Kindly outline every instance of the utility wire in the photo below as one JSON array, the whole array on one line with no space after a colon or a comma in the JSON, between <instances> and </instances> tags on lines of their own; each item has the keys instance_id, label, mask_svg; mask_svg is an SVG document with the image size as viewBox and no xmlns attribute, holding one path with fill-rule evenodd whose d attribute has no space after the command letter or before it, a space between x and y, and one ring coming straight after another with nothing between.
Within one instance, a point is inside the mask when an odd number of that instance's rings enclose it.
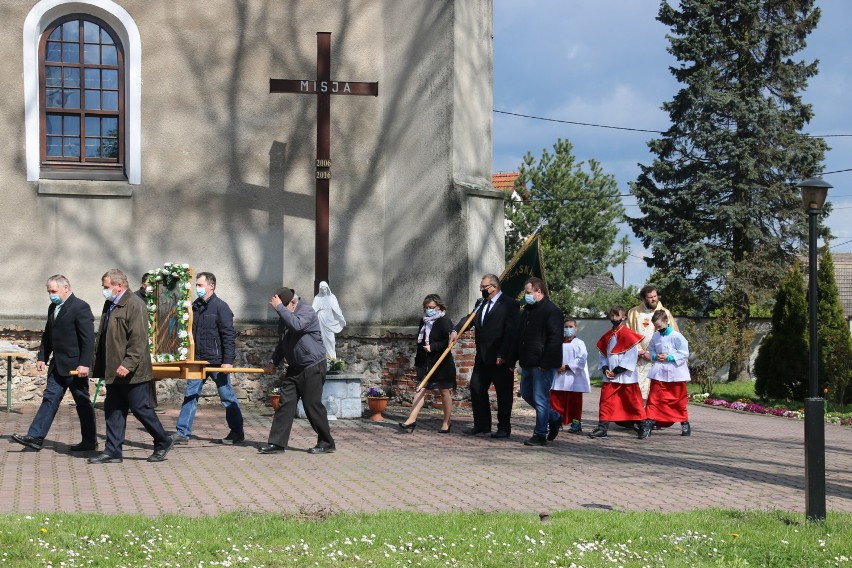
<instances>
[{"instance_id":1,"label":"utility wire","mask_svg":"<svg viewBox=\"0 0 852 568\"><path fill-rule=\"evenodd\" d=\"M531 119L552 122L608 129L659 134L664 134L664 131L617 126L566 120L515 113L496 109L492 109L494 113ZM852 134L828 134L824 135L808 134L803 135L814 138L851 137ZM851 169L842 171L852 171ZM835 172L825 172L828 173L837 173Z\"/></svg>"}]
</instances>

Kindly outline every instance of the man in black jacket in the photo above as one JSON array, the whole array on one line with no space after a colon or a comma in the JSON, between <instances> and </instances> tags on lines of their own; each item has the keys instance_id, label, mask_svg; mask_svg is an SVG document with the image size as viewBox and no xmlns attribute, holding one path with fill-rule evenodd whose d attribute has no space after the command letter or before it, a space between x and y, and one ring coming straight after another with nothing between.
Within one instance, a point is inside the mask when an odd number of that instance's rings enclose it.
<instances>
[{"instance_id":1,"label":"man in black jacket","mask_svg":"<svg viewBox=\"0 0 852 568\"><path fill-rule=\"evenodd\" d=\"M226 368L232 367L235 359L235 342L236 334L233 324L233 313L227 304L215 294L216 284L216 276L209 272L199 272L196 281L196 292L197 298L193 303L193 336L195 344L195 360L207 361L211 365ZM178 419L174 438L176 444L185 444L189 441L200 395L205 381L208 377L215 382L220 400L225 409L229 433L217 442L224 444L234 444L244 441L243 418L236 395L230 382L229 373L209 373L205 379L187 381L184 399Z\"/></svg>"},{"instance_id":2,"label":"man in black jacket","mask_svg":"<svg viewBox=\"0 0 852 568\"><path fill-rule=\"evenodd\" d=\"M42 403L26 435L12 434L13 441L36 450L42 449L43 441L51 426L61 401L67 390L71 390L81 427L82 441L78 444L70 446L70 451L89 451L97 449L96 422L93 408L89 396L88 379L94 348L94 317L90 305L73 295L68 279L60 274L49 277L46 284L51 303L38 355L37 372L43 372L49 359L47 380ZM79 372L75 378L69 374L72 370Z\"/></svg>"},{"instance_id":3,"label":"man in black jacket","mask_svg":"<svg viewBox=\"0 0 852 568\"><path fill-rule=\"evenodd\" d=\"M536 423L533 436L523 443L529 446L544 446L547 442L555 439L562 423L562 416L550 407L550 391L556 371L562 364L563 315L561 311L544 293L544 285L541 279L533 277L525 282L525 304L520 323L518 356L522 374L521 385L521 397L536 410Z\"/></svg>"},{"instance_id":4,"label":"man in black jacket","mask_svg":"<svg viewBox=\"0 0 852 568\"><path fill-rule=\"evenodd\" d=\"M474 420L473 426L463 431L469 435L491 432L492 419L488 390L494 384L497 400L497 430L492 434L492 438L508 438L511 431L510 421L514 395L514 365L516 360L517 332L520 310L517 300L501 292L499 278L493 274L487 274L481 279L480 288L483 299L479 312L474 319L473 326L475 333L476 355L469 386ZM453 343L469 315L458 323L450 338Z\"/></svg>"}]
</instances>

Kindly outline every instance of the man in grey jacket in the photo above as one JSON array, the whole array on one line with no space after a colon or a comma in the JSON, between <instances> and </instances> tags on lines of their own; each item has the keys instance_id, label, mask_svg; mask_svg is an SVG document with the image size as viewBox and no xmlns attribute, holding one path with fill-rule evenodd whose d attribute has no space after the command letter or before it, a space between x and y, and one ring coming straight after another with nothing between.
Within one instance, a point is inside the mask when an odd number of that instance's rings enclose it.
<instances>
[{"instance_id":1,"label":"man in grey jacket","mask_svg":"<svg viewBox=\"0 0 852 568\"><path fill-rule=\"evenodd\" d=\"M282 287L271 297L270 304L279 316L279 341L267 368L268 373L273 373L282 360L286 360L287 368L281 388L282 403L274 415L267 444L259 448L260 454L272 454L286 450L296 412L298 399L302 399L305 414L317 435L317 444L307 452L317 454L331 453L336 449L330 430L326 410L321 400L327 365L319 320L315 311L311 306L300 301L291 288Z\"/></svg>"}]
</instances>

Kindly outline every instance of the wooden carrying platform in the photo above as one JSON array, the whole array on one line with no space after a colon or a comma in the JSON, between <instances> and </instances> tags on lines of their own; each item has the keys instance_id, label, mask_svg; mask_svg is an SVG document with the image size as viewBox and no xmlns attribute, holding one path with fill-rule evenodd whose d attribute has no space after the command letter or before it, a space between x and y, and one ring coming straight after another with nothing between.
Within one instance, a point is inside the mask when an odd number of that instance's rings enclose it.
<instances>
[{"instance_id":1,"label":"wooden carrying platform","mask_svg":"<svg viewBox=\"0 0 852 568\"><path fill-rule=\"evenodd\" d=\"M216 372L229 373L264 373L265 369L259 368L236 367L230 368L209 366L208 361L177 361L166 364L155 364L152 366L154 379L159 379L172 378L189 380L196 379L202 379L206 377L208 373Z\"/></svg>"}]
</instances>

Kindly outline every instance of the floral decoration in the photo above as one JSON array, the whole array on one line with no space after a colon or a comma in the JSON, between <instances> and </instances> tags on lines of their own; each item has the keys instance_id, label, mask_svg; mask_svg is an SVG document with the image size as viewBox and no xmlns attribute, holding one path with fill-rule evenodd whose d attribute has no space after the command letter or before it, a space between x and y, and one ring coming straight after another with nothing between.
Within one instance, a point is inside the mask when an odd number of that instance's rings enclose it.
<instances>
[{"instance_id":1,"label":"floral decoration","mask_svg":"<svg viewBox=\"0 0 852 568\"><path fill-rule=\"evenodd\" d=\"M367 392L366 396L369 398L383 398L388 396L385 390L379 387L370 387Z\"/></svg>"},{"instance_id":2,"label":"floral decoration","mask_svg":"<svg viewBox=\"0 0 852 568\"><path fill-rule=\"evenodd\" d=\"M803 408L792 410L781 407L768 407L755 403L749 399L743 398L733 402L721 399L711 398L708 393L702 393L689 396L691 402L718 407L728 408L734 410L746 412L798 419L804 419L805 413ZM852 417L845 415L839 415L831 413L826 413L825 421L829 423L844 425L852 425Z\"/></svg>"},{"instance_id":3,"label":"floral decoration","mask_svg":"<svg viewBox=\"0 0 852 568\"><path fill-rule=\"evenodd\" d=\"M150 270L147 282L146 291L150 335L149 340L149 348L151 352L152 361L159 363L187 360L190 346L189 323L193 297L193 282L191 282L191 270L188 264L167 263L161 268ZM179 300L176 304L177 317L181 327L178 333L179 345L177 353L156 353L154 338L156 327L157 303L158 299L154 294L155 288L153 282L159 282L170 290L176 290L179 295Z\"/></svg>"}]
</instances>

